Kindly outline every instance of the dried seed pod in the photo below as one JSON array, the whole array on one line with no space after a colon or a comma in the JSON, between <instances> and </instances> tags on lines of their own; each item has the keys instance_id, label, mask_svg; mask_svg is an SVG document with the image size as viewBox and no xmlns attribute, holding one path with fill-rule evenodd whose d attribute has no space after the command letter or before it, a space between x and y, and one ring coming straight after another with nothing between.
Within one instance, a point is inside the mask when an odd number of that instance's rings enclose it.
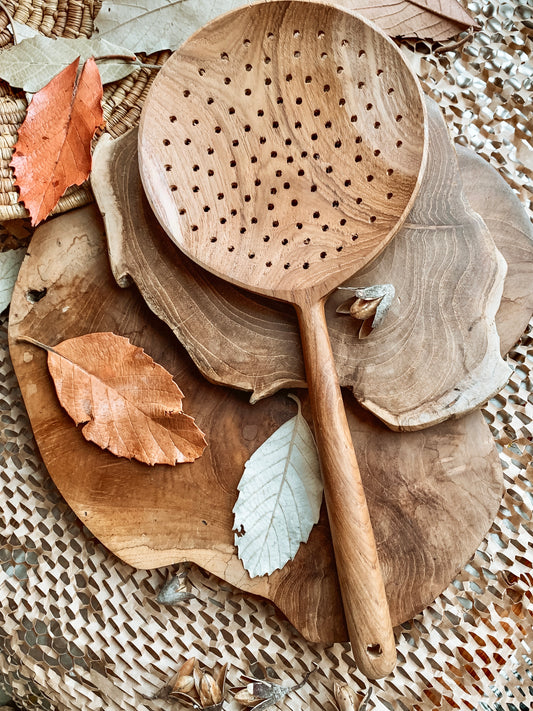
<instances>
[{"instance_id":1,"label":"dried seed pod","mask_svg":"<svg viewBox=\"0 0 533 711\"><path fill-rule=\"evenodd\" d=\"M213 690L216 685L214 678L208 673L206 672L202 674L200 683L199 696L201 705L205 708L217 703L213 697Z\"/></svg>"},{"instance_id":2,"label":"dried seed pod","mask_svg":"<svg viewBox=\"0 0 533 711\"><path fill-rule=\"evenodd\" d=\"M234 698L238 703L244 706L252 707L260 703L264 698L253 695L253 684L249 684L248 686L235 693Z\"/></svg>"},{"instance_id":3,"label":"dried seed pod","mask_svg":"<svg viewBox=\"0 0 533 711\"><path fill-rule=\"evenodd\" d=\"M338 287L338 290L343 290L351 293L351 298L341 303L336 309L337 313L346 314L350 314L354 319L367 322L366 333L360 333L358 337L365 337L370 333L372 329L378 327L383 321L393 301L395 294L395 290L393 284L383 284L366 287Z\"/></svg>"},{"instance_id":4,"label":"dried seed pod","mask_svg":"<svg viewBox=\"0 0 533 711\"><path fill-rule=\"evenodd\" d=\"M360 700L350 686L336 682L334 686L334 695L339 711L358 711L360 704Z\"/></svg>"},{"instance_id":5,"label":"dried seed pod","mask_svg":"<svg viewBox=\"0 0 533 711\"><path fill-rule=\"evenodd\" d=\"M183 693L187 694L194 689L195 684L193 676L185 675L177 677L172 689L171 693L174 694L179 693Z\"/></svg>"},{"instance_id":6,"label":"dried seed pod","mask_svg":"<svg viewBox=\"0 0 533 711\"><path fill-rule=\"evenodd\" d=\"M242 675L241 679L246 682L246 686L233 688L234 699L239 703L245 706L252 707L257 707L257 711L265 709L275 704L288 694L301 688L307 681L313 670L306 674L301 682L292 686L286 687L276 683L272 682L267 679L260 679Z\"/></svg>"},{"instance_id":7,"label":"dried seed pod","mask_svg":"<svg viewBox=\"0 0 533 711\"><path fill-rule=\"evenodd\" d=\"M225 695L225 685L228 666L226 662L219 670L216 676L216 682L220 695L220 702L222 701Z\"/></svg>"},{"instance_id":8,"label":"dried seed pod","mask_svg":"<svg viewBox=\"0 0 533 711\"><path fill-rule=\"evenodd\" d=\"M334 695L339 711L366 711L368 703L373 688L370 687L362 700L348 684L341 684L336 682L334 686Z\"/></svg>"},{"instance_id":9,"label":"dried seed pod","mask_svg":"<svg viewBox=\"0 0 533 711\"><path fill-rule=\"evenodd\" d=\"M193 598L200 599L189 590L190 585L187 576L187 572L183 572L169 578L157 595L157 601L162 604L169 605L173 605L188 601Z\"/></svg>"},{"instance_id":10,"label":"dried seed pod","mask_svg":"<svg viewBox=\"0 0 533 711\"><path fill-rule=\"evenodd\" d=\"M356 298L354 302L351 305L349 310L352 317L358 320L365 320L375 315L378 307L383 297L378 297L380 298L368 299Z\"/></svg>"},{"instance_id":11,"label":"dried seed pod","mask_svg":"<svg viewBox=\"0 0 533 711\"><path fill-rule=\"evenodd\" d=\"M200 669L199 663L196 659L194 664L192 674L194 679L195 689L198 695L200 695L201 683L202 683L203 673Z\"/></svg>"},{"instance_id":12,"label":"dried seed pod","mask_svg":"<svg viewBox=\"0 0 533 711\"><path fill-rule=\"evenodd\" d=\"M186 660L180 668L178 672L178 676L192 676L194 667L197 663L196 657L191 657L190 659Z\"/></svg>"}]
</instances>

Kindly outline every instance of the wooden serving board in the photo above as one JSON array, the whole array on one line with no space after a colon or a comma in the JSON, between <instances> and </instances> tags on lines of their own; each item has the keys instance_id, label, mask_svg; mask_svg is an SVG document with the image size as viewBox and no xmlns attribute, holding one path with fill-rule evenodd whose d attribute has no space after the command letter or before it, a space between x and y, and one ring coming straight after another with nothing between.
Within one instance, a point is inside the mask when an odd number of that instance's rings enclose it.
<instances>
[{"instance_id":1,"label":"wooden serving board","mask_svg":"<svg viewBox=\"0 0 533 711\"><path fill-rule=\"evenodd\" d=\"M326 642L347 639L325 512L294 560L268 577L249 579L233 547L232 510L245 461L273 431L295 413L295 404L282 392L251 406L244 393L207 383L169 329L153 315L135 289L119 289L109 269L103 226L96 207L90 206L48 221L36 230L12 298L9 330L11 354L40 452L53 480L79 518L103 544L134 568L159 567L186 560L194 562L245 591L271 599L308 640ZM489 429L480 412L420 432L398 433L388 429L347 395L345 402L374 527L393 623L398 625L425 607L447 586L486 533L499 507L503 483L502 471ZM116 457L86 441L59 404L46 365L46 353L17 339L25 334L51 345L70 337L97 331L112 331L129 338L170 371L185 394L184 407L206 434L209 445L202 457L193 464L152 467Z\"/></svg>"},{"instance_id":2,"label":"wooden serving board","mask_svg":"<svg viewBox=\"0 0 533 711\"><path fill-rule=\"evenodd\" d=\"M333 351L341 384L352 389L357 399L394 429L417 429L472 410L502 388L510 373L500 355L495 316L501 301L506 267L495 245L501 241L501 230L492 235L464 198L460 167L438 105L427 99L430 149L424 182L403 228L374 262L349 279L343 286L367 286L392 282L397 293L384 323L365 339L357 338L361 323L335 311L348 295L340 289L329 298L326 309ZM293 308L245 292L208 274L176 249L153 216L142 189L137 166L136 136L134 132L116 141L106 139L95 149L92 186L105 219L112 269L119 284L134 280L150 308L172 328L204 375L212 381L252 391L252 402L283 387L302 386L305 380L298 328ZM523 286L530 283L533 249L521 240L521 262L513 264L514 273ZM506 188L500 181L492 192L497 206L506 201ZM492 174L494 170L486 163L477 169Z\"/></svg>"}]
</instances>

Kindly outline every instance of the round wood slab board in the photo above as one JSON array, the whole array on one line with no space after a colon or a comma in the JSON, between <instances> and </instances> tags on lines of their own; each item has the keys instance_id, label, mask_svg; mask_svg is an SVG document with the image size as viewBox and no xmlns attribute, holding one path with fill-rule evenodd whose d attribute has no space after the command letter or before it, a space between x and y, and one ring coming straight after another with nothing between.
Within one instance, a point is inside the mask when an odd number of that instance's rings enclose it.
<instances>
[{"instance_id":1,"label":"round wood slab board","mask_svg":"<svg viewBox=\"0 0 533 711\"><path fill-rule=\"evenodd\" d=\"M57 487L80 519L103 544L135 568L153 568L191 560L237 587L272 600L308 640L326 642L347 639L325 512L294 560L268 577L249 579L233 547L232 516L237 484L247 459L272 432L295 413L295 403L282 392L251 406L244 393L207 383L169 329L153 315L135 289L121 289L115 283L108 264L103 225L96 207L90 206L53 219L36 230L12 298L9 333L12 358L42 457ZM407 620L433 600L468 559L488 529L499 506L503 482L502 471L488 427L479 411L420 432L400 433L391 431L347 396L345 400L375 532L394 625ZM184 408L205 432L209 445L202 457L192 464L152 467L117 457L86 441L59 404L46 365L46 353L17 339L25 334L53 346L66 338L97 331L111 331L129 338L170 371L185 394Z\"/></svg>"},{"instance_id":2,"label":"round wood slab board","mask_svg":"<svg viewBox=\"0 0 533 711\"><path fill-rule=\"evenodd\" d=\"M397 291L383 324L364 339L359 338L361 322L335 311L351 293L338 289L327 301L326 314L340 384L352 389L356 399L394 429L419 429L475 409L502 388L510 374L500 352L495 316L502 299L506 267L496 247L504 240L512 241L520 258L511 263L515 293L528 294L532 308L533 232L518 234L514 226L526 215L522 207L516 208L507 228L500 224L493 234L465 200L461 168L438 105L427 98L430 150L425 178L406 222L394 239L373 262L350 278L343 286L364 287L391 282ZM158 224L143 193L138 169L136 135L133 131L114 142L104 137L95 150L91 182L105 222L112 269L119 284L133 279L150 308L171 327L207 379L252 392L252 402L285 387L302 387L305 380L299 333L294 310L283 303L262 299L208 274L176 248ZM492 199L491 215L512 203L512 191L486 162L476 167ZM476 178L464 186L475 192Z\"/></svg>"}]
</instances>

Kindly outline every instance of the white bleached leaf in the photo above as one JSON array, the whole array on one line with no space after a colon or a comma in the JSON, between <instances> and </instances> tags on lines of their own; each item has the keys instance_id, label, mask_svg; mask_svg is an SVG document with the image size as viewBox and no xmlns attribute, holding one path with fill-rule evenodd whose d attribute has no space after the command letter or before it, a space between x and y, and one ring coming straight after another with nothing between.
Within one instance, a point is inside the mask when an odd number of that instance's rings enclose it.
<instances>
[{"instance_id":1,"label":"white bleached leaf","mask_svg":"<svg viewBox=\"0 0 533 711\"><path fill-rule=\"evenodd\" d=\"M246 4L243 0L105 0L95 22L100 36L118 44L126 44L136 52L151 53L166 49L175 50L194 32L210 20L228 11Z\"/></svg>"},{"instance_id":2,"label":"white bleached leaf","mask_svg":"<svg viewBox=\"0 0 533 711\"><path fill-rule=\"evenodd\" d=\"M0 312L7 308L11 300L12 291L16 281L20 267L26 251L25 248L18 248L0 253Z\"/></svg>"},{"instance_id":3,"label":"white bleached leaf","mask_svg":"<svg viewBox=\"0 0 533 711\"><path fill-rule=\"evenodd\" d=\"M235 543L239 557L251 577L266 575L283 566L295 556L301 543L307 541L313 526L319 518L323 490L318 455L312 433L305 419L301 414L299 401L293 397L298 403L298 414L280 427L257 449L246 463L244 472L238 485L239 496L233 510L234 516Z\"/></svg>"},{"instance_id":4,"label":"white bleached leaf","mask_svg":"<svg viewBox=\"0 0 533 711\"><path fill-rule=\"evenodd\" d=\"M41 35L37 35L5 48L0 53L0 77L14 87L21 88L26 92L35 93L49 83L52 78L80 56L82 62L92 56L96 58L111 55L129 56L134 57L134 53L129 49L113 44L102 38L60 38L54 39ZM122 59L99 62L99 69L103 84L122 79L140 66Z\"/></svg>"},{"instance_id":5,"label":"white bleached leaf","mask_svg":"<svg viewBox=\"0 0 533 711\"><path fill-rule=\"evenodd\" d=\"M13 20L12 25L14 29L16 34L17 42L21 42L22 40L34 37L39 35L39 32L28 25Z\"/></svg>"}]
</instances>

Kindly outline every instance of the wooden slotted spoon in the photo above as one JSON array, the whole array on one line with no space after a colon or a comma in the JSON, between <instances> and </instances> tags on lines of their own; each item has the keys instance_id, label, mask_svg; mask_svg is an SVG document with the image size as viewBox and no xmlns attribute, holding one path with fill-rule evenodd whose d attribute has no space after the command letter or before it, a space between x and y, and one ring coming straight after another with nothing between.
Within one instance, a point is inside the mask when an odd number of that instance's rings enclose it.
<instances>
[{"instance_id":1,"label":"wooden slotted spoon","mask_svg":"<svg viewBox=\"0 0 533 711\"><path fill-rule=\"evenodd\" d=\"M419 85L394 44L366 20L333 6L301 0L282 0L245 6L216 19L194 34L164 65L147 97L140 124L139 155L143 184L156 215L173 241L201 266L237 285L294 304L297 311L337 567L349 635L358 667L371 679L387 675L395 667L395 644L371 524L343 405L324 315L324 303L327 295L381 251L404 221L420 184L427 151L425 109Z\"/></svg>"}]
</instances>

